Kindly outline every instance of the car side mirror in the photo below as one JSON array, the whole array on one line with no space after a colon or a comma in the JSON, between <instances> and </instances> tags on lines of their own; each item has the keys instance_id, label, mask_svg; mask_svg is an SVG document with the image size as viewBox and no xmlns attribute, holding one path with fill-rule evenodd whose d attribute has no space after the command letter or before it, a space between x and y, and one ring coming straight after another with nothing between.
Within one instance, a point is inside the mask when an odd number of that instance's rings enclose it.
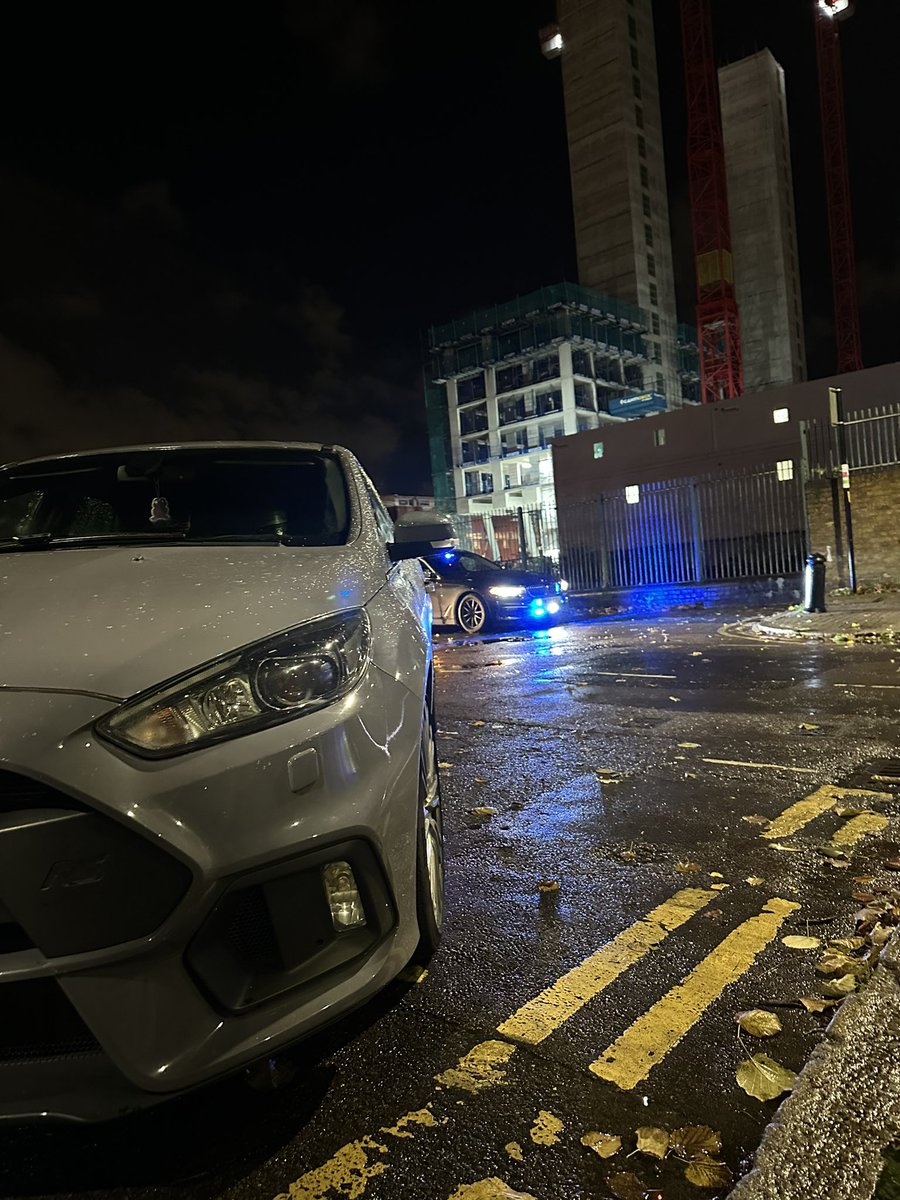
<instances>
[{"instance_id":1,"label":"car side mirror","mask_svg":"<svg viewBox=\"0 0 900 1200\"><path fill-rule=\"evenodd\" d=\"M433 513L415 512L406 514L395 523L395 541L387 546L390 559L395 562L405 559L424 557L440 549L456 546L456 534L452 522Z\"/></svg>"}]
</instances>

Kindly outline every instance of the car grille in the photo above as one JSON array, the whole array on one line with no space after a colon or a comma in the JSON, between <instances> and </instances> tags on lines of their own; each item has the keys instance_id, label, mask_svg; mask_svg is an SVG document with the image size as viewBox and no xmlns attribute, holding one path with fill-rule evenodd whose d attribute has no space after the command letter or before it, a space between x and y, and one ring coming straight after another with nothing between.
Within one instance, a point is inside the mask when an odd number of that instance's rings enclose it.
<instances>
[{"instance_id":1,"label":"car grille","mask_svg":"<svg viewBox=\"0 0 900 1200\"><path fill-rule=\"evenodd\" d=\"M16 812L47 808L63 808L74 811L88 811L87 806L80 801L37 780L6 770L0 770L0 815Z\"/></svg>"},{"instance_id":2,"label":"car grille","mask_svg":"<svg viewBox=\"0 0 900 1200\"><path fill-rule=\"evenodd\" d=\"M0 1065L14 1065L102 1054L100 1046L56 982L52 978L0 984Z\"/></svg>"}]
</instances>

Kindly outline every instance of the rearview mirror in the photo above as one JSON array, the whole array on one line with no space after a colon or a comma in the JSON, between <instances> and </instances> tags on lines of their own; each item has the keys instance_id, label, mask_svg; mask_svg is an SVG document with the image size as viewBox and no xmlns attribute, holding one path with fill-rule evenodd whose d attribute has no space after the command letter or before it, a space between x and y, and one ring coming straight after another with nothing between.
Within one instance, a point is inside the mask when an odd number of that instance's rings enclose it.
<instances>
[{"instance_id":1,"label":"rearview mirror","mask_svg":"<svg viewBox=\"0 0 900 1200\"><path fill-rule=\"evenodd\" d=\"M450 520L435 513L423 512L414 512L403 515L395 524L395 541L388 545L388 552L392 562L403 559L424 557L440 549L456 546L456 532Z\"/></svg>"}]
</instances>

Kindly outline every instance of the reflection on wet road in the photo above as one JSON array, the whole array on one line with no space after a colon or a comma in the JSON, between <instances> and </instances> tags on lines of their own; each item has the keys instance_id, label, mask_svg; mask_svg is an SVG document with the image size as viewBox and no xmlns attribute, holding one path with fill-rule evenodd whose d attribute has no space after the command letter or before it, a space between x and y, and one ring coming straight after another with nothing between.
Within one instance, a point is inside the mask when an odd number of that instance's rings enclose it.
<instances>
[{"instance_id":1,"label":"reflection on wet road","mask_svg":"<svg viewBox=\"0 0 900 1200\"><path fill-rule=\"evenodd\" d=\"M800 998L822 996L817 954L790 946L791 935L824 941L853 933L854 890L892 879L883 864L896 857L900 787L890 782L898 754L896 698L900 669L890 648L768 643L727 638L714 619L573 624L549 632L472 642L439 638L437 698L449 845L448 912L444 946L421 984L400 988L294 1053L299 1075L286 1090L259 1097L230 1082L107 1131L28 1131L2 1146L7 1195L264 1197L468 1200L519 1195L551 1200L610 1195L611 1177L631 1174L669 1199L725 1193L687 1182L683 1157L634 1154L636 1129L708 1125L721 1134L720 1160L735 1174L742 1172L777 1104L748 1096L735 1081L739 1064L761 1050L792 1072L800 1070L831 1015L807 1011ZM765 1041L738 1030L736 1014L756 1007L777 1013L784 1031Z\"/></svg>"}]
</instances>

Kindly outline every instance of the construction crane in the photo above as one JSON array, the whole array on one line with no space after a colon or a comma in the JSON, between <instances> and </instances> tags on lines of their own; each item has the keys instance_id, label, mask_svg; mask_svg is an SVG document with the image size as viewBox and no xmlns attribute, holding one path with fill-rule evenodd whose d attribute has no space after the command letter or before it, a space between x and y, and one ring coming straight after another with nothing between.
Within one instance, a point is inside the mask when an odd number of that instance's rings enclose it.
<instances>
[{"instance_id":1,"label":"construction crane","mask_svg":"<svg viewBox=\"0 0 900 1200\"><path fill-rule=\"evenodd\" d=\"M816 42L819 74L821 119L824 152L828 219L834 302L838 373L852 372L862 368L857 286L844 109L843 85L839 37L840 22L854 13L851 0L813 0L815 11Z\"/></svg>"},{"instance_id":2,"label":"construction crane","mask_svg":"<svg viewBox=\"0 0 900 1200\"><path fill-rule=\"evenodd\" d=\"M688 118L688 169L697 287L697 317L702 402L709 403L742 395L743 379L739 315L735 295L724 152L709 0L680 0Z\"/></svg>"}]
</instances>

